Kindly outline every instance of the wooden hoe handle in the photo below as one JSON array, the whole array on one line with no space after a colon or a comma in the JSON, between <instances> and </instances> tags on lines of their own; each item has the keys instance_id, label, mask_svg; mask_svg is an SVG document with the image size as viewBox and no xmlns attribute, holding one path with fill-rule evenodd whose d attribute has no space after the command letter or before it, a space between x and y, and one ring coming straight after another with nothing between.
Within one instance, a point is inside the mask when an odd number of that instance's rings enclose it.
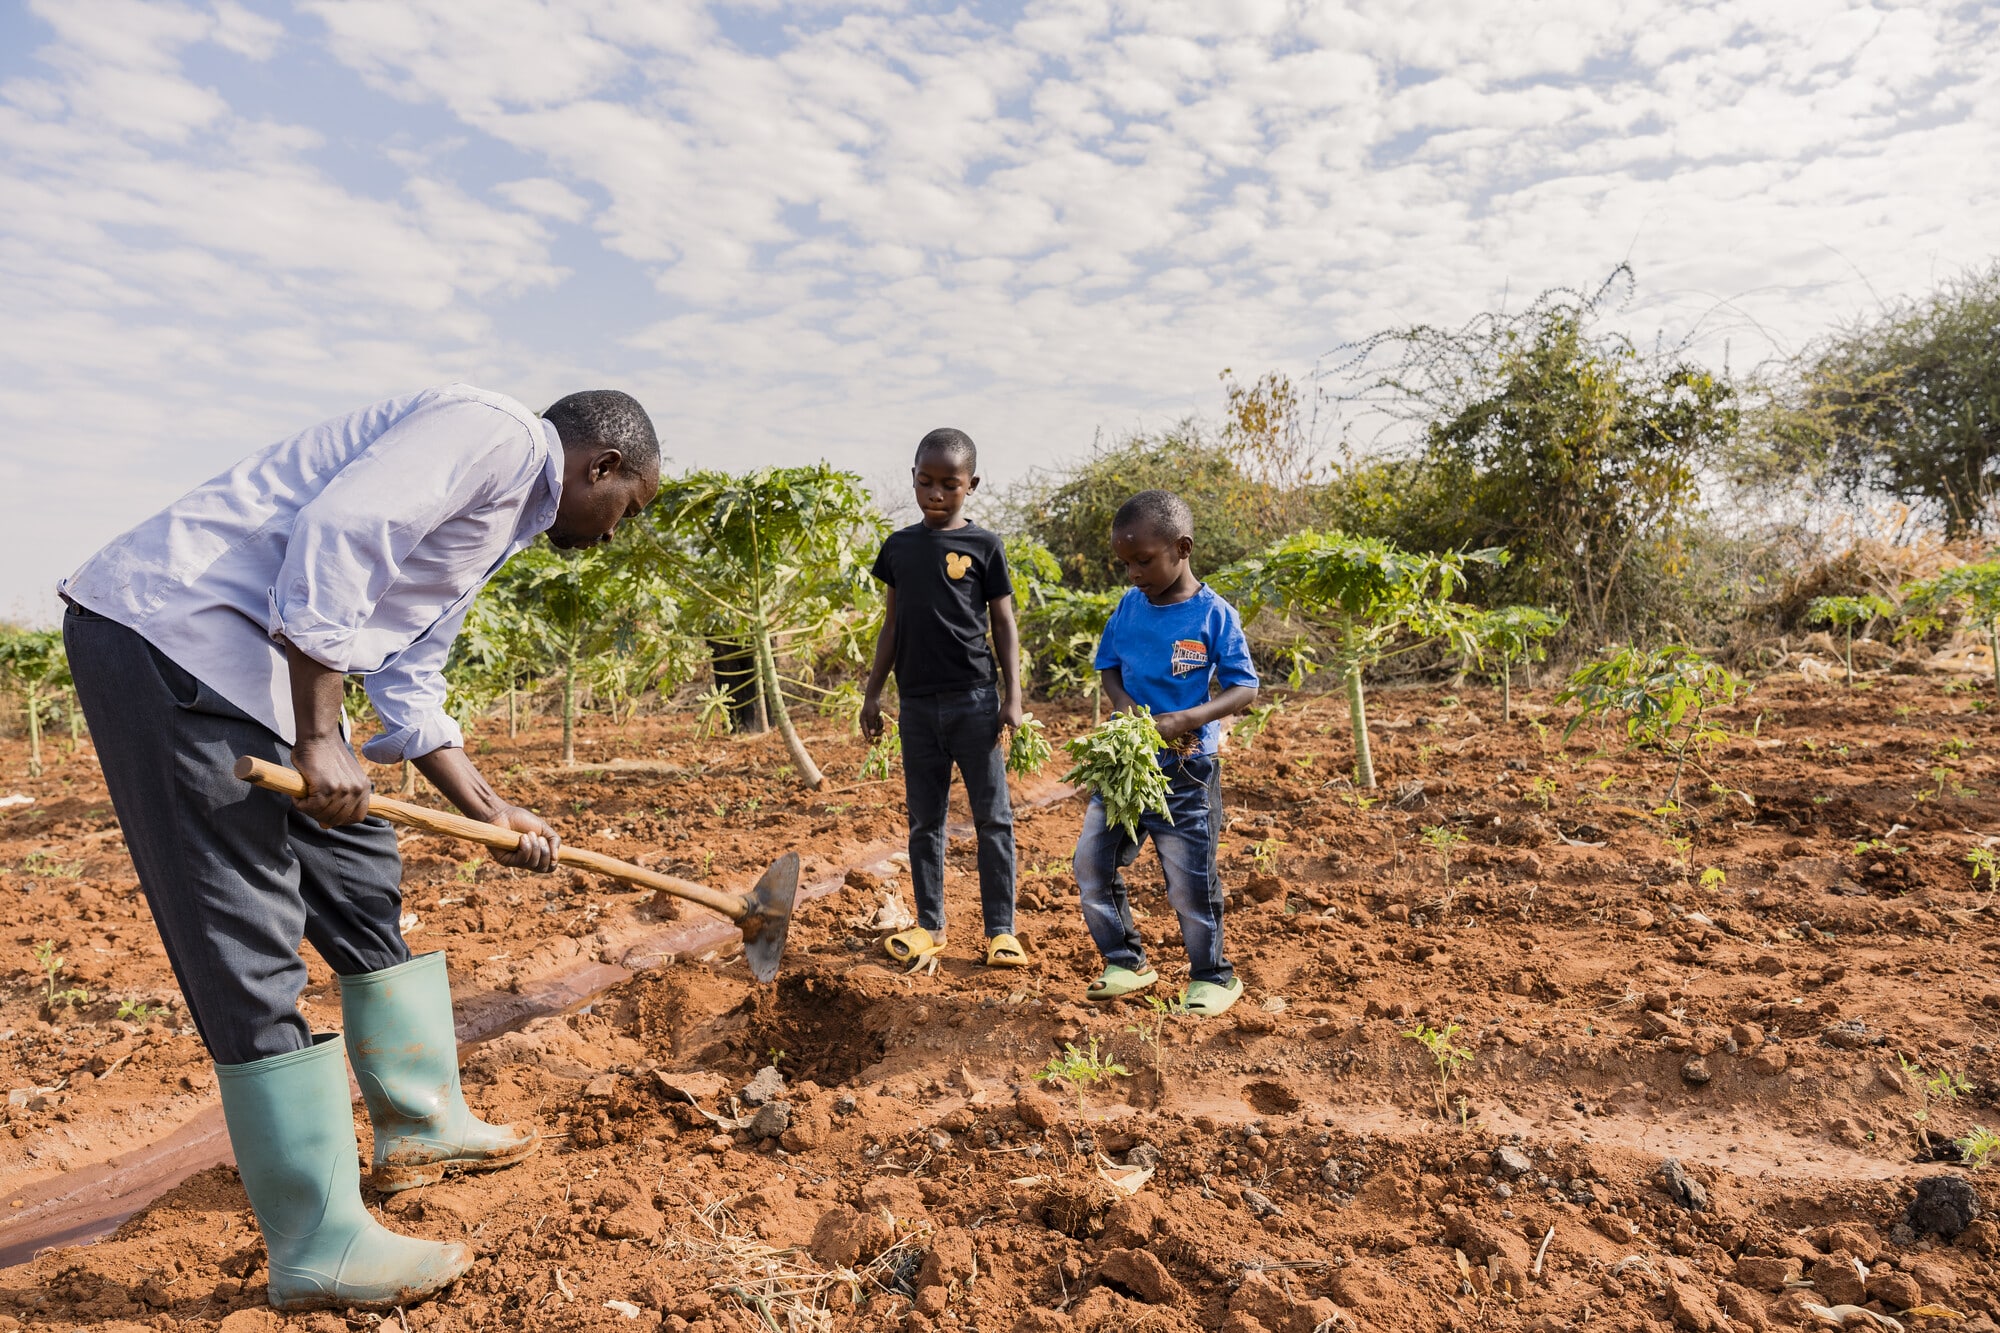
<instances>
[{"instance_id":1,"label":"wooden hoe handle","mask_svg":"<svg viewBox=\"0 0 2000 1333\"><path fill-rule=\"evenodd\" d=\"M748 915L749 899L565 844L558 849L557 862L627 883L649 888L708 907L736 922ZM502 851L516 851L522 838L521 833L467 817L377 795L370 795L369 812L388 821L428 832L475 842ZM235 776L256 786L297 798L307 794L307 786L297 771L246 755L235 763Z\"/></svg>"}]
</instances>

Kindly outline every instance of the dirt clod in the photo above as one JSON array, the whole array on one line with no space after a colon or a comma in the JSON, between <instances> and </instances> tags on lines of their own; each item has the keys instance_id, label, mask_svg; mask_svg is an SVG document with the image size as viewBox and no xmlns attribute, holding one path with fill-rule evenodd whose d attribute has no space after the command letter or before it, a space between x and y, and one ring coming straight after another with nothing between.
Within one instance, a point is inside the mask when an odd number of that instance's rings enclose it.
<instances>
[{"instance_id":1,"label":"dirt clod","mask_svg":"<svg viewBox=\"0 0 2000 1333\"><path fill-rule=\"evenodd\" d=\"M1979 1193L1970 1181L1955 1175L1933 1175L1920 1180L1907 1214L1908 1224L1920 1234L1935 1234L1947 1239L1954 1239L1980 1217L1982 1209Z\"/></svg>"},{"instance_id":2,"label":"dirt clod","mask_svg":"<svg viewBox=\"0 0 2000 1333\"><path fill-rule=\"evenodd\" d=\"M1145 1249L1112 1249L1101 1261L1098 1272L1100 1280L1109 1283L1149 1304L1179 1304L1183 1294L1180 1284L1154 1255Z\"/></svg>"}]
</instances>

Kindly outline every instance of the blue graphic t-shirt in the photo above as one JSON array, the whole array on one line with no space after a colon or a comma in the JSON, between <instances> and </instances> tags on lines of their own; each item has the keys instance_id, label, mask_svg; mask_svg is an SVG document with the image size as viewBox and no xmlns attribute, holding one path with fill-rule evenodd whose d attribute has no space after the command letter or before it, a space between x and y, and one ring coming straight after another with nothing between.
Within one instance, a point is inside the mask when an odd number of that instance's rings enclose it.
<instances>
[{"instance_id":1,"label":"blue graphic t-shirt","mask_svg":"<svg viewBox=\"0 0 2000 1333\"><path fill-rule=\"evenodd\" d=\"M1136 587L1127 592L1109 618L1093 661L1098 671L1117 667L1129 697L1157 715L1197 707L1211 698L1211 682L1221 688L1259 684L1238 612L1204 583L1188 601L1157 607ZM1204 726L1197 754L1212 755L1218 748L1222 723L1217 720Z\"/></svg>"}]
</instances>

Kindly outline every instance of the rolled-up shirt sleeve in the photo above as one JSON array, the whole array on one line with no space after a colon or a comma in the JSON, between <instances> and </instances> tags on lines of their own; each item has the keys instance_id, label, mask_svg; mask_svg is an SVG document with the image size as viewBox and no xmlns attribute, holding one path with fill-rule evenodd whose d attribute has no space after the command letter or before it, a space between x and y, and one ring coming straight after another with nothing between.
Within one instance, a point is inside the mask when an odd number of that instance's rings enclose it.
<instances>
[{"instance_id":1,"label":"rolled-up shirt sleeve","mask_svg":"<svg viewBox=\"0 0 2000 1333\"><path fill-rule=\"evenodd\" d=\"M375 623L374 610L401 577L404 564L418 544L444 521L480 508L495 480L503 450L519 454L520 425L504 413L464 399L441 399L412 411L345 464L317 496L299 510L269 600L268 632L331 669L365 675L379 671L425 633L421 625ZM423 590L441 611L485 577L492 557L469 554L465 568Z\"/></svg>"},{"instance_id":2,"label":"rolled-up shirt sleeve","mask_svg":"<svg viewBox=\"0 0 2000 1333\"><path fill-rule=\"evenodd\" d=\"M441 620L408 647L363 680L382 729L362 746L362 755L370 761L384 764L416 759L443 748L463 748L463 731L445 710L448 689L442 671L470 605L470 601Z\"/></svg>"}]
</instances>

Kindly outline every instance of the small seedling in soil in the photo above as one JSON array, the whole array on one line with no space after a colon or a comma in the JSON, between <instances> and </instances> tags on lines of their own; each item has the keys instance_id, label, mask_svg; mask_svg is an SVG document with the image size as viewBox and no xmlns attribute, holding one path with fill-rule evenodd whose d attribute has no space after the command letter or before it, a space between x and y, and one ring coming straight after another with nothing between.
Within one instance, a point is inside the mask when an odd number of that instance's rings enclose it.
<instances>
[{"instance_id":1,"label":"small seedling in soil","mask_svg":"<svg viewBox=\"0 0 2000 1333\"><path fill-rule=\"evenodd\" d=\"M1941 1068L1933 1074L1926 1074L1921 1066L1898 1053L1898 1065L1917 1093L1918 1109L1910 1114L1918 1136L1921 1153L1928 1158L1932 1150L1927 1128L1932 1098L1952 1100L1974 1089L1961 1073Z\"/></svg>"},{"instance_id":2,"label":"small seedling in soil","mask_svg":"<svg viewBox=\"0 0 2000 1333\"><path fill-rule=\"evenodd\" d=\"M1165 746L1149 711L1143 708L1118 714L1063 746L1075 763L1063 780L1089 789L1102 799L1107 825L1123 829L1127 835L1136 839L1140 817L1150 811L1170 820L1167 799L1170 784L1156 757Z\"/></svg>"},{"instance_id":3,"label":"small seedling in soil","mask_svg":"<svg viewBox=\"0 0 2000 1333\"><path fill-rule=\"evenodd\" d=\"M44 976L44 1008L51 1019L59 1009L89 1002L89 993L83 987L59 987L58 980L65 967L66 960L62 955L56 954L53 940L46 940L32 947L31 952Z\"/></svg>"},{"instance_id":4,"label":"small seedling in soil","mask_svg":"<svg viewBox=\"0 0 2000 1333\"><path fill-rule=\"evenodd\" d=\"M1551 778L1544 776L1533 779L1529 785L1529 799L1539 804L1546 814L1552 810L1553 799L1559 789L1558 784Z\"/></svg>"},{"instance_id":5,"label":"small seedling in soil","mask_svg":"<svg viewBox=\"0 0 2000 1333\"><path fill-rule=\"evenodd\" d=\"M1439 1114L1449 1117L1448 1091L1451 1081L1473 1057L1473 1050L1456 1045L1454 1039L1461 1030L1460 1024L1450 1023L1440 1030L1420 1022L1417 1028L1402 1034L1422 1045L1432 1059L1437 1083L1434 1093Z\"/></svg>"},{"instance_id":6,"label":"small seedling in soil","mask_svg":"<svg viewBox=\"0 0 2000 1333\"><path fill-rule=\"evenodd\" d=\"M1964 859L1972 866L1972 885L1976 889L1979 878L1983 874L1987 877L1989 890L1993 888L2000 882L2000 877L1996 877L1996 869L2000 869L2000 863L1989 849L1977 848L1969 852Z\"/></svg>"},{"instance_id":7,"label":"small seedling in soil","mask_svg":"<svg viewBox=\"0 0 2000 1333\"><path fill-rule=\"evenodd\" d=\"M1441 872L1444 887L1449 889L1451 860L1456 847L1467 841L1466 835L1447 825L1426 826L1421 833L1421 840L1430 850Z\"/></svg>"},{"instance_id":8,"label":"small seedling in soil","mask_svg":"<svg viewBox=\"0 0 2000 1333\"><path fill-rule=\"evenodd\" d=\"M861 777L863 781L887 780L900 762L900 748L899 725L894 719L886 720L881 736L868 751L861 769Z\"/></svg>"},{"instance_id":9,"label":"small seedling in soil","mask_svg":"<svg viewBox=\"0 0 2000 1333\"><path fill-rule=\"evenodd\" d=\"M465 883L471 883L476 881L481 867L484 863L484 858L475 856L458 865L456 874L459 881Z\"/></svg>"},{"instance_id":10,"label":"small seedling in soil","mask_svg":"<svg viewBox=\"0 0 2000 1333\"><path fill-rule=\"evenodd\" d=\"M1883 852L1899 857L1910 850L1908 846L1896 846L1883 839L1866 839L1856 844L1852 853L1858 857L1875 852Z\"/></svg>"},{"instance_id":11,"label":"small seedling in soil","mask_svg":"<svg viewBox=\"0 0 2000 1333\"><path fill-rule=\"evenodd\" d=\"M1007 772L1020 776L1033 775L1046 765L1052 756L1052 748L1048 742L1043 724L1030 714L1025 714L1020 726L1015 729L1010 742L1006 765Z\"/></svg>"},{"instance_id":12,"label":"small seedling in soil","mask_svg":"<svg viewBox=\"0 0 2000 1333\"><path fill-rule=\"evenodd\" d=\"M1163 1043L1164 1031L1177 1012L1173 1007L1173 1002L1157 995L1148 994L1144 998L1150 1014L1127 1026L1126 1031L1137 1036L1149 1048L1156 1081L1163 1093L1165 1086Z\"/></svg>"},{"instance_id":13,"label":"small seedling in soil","mask_svg":"<svg viewBox=\"0 0 2000 1333\"><path fill-rule=\"evenodd\" d=\"M1954 1145L1959 1151L1961 1160L1971 1171L1980 1171L1996 1152L2000 1152L2000 1135L1981 1126L1975 1124L1968 1134L1954 1141Z\"/></svg>"},{"instance_id":14,"label":"small seedling in soil","mask_svg":"<svg viewBox=\"0 0 2000 1333\"><path fill-rule=\"evenodd\" d=\"M1726 885L1727 879L1726 872L1718 867L1708 867L1701 874L1698 881L1699 887L1705 890L1715 891L1721 889Z\"/></svg>"},{"instance_id":15,"label":"small seedling in soil","mask_svg":"<svg viewBox=\"0 0 2000 1333\"><path fill-rule=\"evenodd\" d=\"M47 852L36 851L28 853L21 866L21 870L30 875L55 878L76 878L82 873L82 862L62 862Z\"/></svg>"},{"instance_id":16,"label":"small seedling in soil","mask_svg":"<svg viewBox=\"0 0 2000 1333\"><path fill-rule=\"evenodd\" d=\"M1065 1043L1064 1054L1051 1058L1045 1067L1033 1076L1039 1081L1063 1080L1075 1091L1079 1114L1084 1112L1086 1093L1091 1087L1112 1077L1129 1077L1130 1071L1123 1065L1106 1061L1100 1056L1098 1038L1093 1034L1089 1039L1087 1050L1079 1050L1073 1043Z\"/></svg>"},{"instance_id":17,"label":"small seedling in soil","mask_svg":"<svg viewBox=\"0 0 2000 1333\"><path fill-rule=\"evenodd\" d=\"M1283 843L1283 839L1274 834L1264 839L1250 844L1249 849L1254 869L1260 875L1269 874L1274 871L1278 849Z\"/></svg>"},{"instance_id":18,"label":"small seedling in soil","mask_svg":"<svg viewBox=\"0 0 2000 1333\"><path fill-rule=\"evenodd\" d=\"M121 1000L116 1016L119 1020L130 1021L143 1024L149 1020L152 1015L151 1007L145 1003L128 1000Z\"/></svg>"}]
</instances>

